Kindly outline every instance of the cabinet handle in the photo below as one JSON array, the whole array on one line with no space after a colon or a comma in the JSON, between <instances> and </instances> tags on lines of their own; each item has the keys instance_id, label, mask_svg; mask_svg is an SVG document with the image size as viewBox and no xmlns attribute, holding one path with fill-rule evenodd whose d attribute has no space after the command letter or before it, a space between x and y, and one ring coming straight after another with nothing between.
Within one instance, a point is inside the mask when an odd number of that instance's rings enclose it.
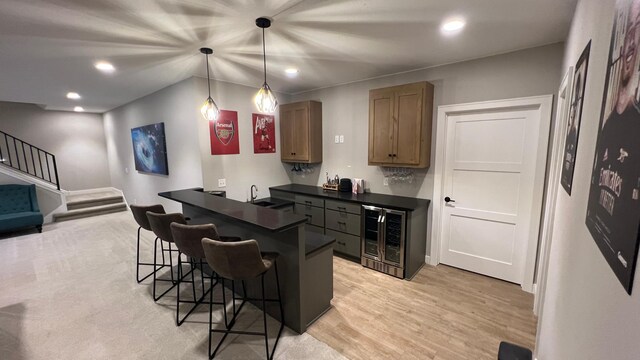
<instances>
[{"instance_id":1,"label":"cabinet handle","mask_svg":"<svg viewBox=\"0 0 640 360\"><path fill-rule=\"evenodd\" d=\"M337 223L342 225L346 225L346 222L338 221Z\"/></svg>"},{"instance_id":2,"label":"cabinet handle","mask_svg":"<svg viewBox=\"0 0 640 360\"><path fill-rule=\"evenodd\" d=\"M393 157L393 154L388 154L389 157Z\"/></svg>"}]
</instances>

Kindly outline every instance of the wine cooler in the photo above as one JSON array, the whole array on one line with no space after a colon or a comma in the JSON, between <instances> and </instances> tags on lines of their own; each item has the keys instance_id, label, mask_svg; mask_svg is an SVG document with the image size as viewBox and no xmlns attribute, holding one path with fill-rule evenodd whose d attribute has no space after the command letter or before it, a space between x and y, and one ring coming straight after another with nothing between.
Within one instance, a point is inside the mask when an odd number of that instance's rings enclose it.
<instances>
[{"instance_id":1,"label":"wine cooler","mask_svg":"<svg viewBox=\"0 0 640 360\"><path fill-rule=\"evenodd\" d=\"M365 266L388 274L400 278L404 278L405 258L405 242L406 212L395 210L371 206L363 206L362 226L361 263Z\"/></svg>"}]
</instances>

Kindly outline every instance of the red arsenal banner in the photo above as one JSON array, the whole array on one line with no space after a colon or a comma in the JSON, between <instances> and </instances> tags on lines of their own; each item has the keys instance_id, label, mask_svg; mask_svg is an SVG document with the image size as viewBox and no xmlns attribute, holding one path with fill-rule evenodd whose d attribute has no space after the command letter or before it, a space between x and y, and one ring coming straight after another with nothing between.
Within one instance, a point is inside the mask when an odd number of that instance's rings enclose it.
<instances>
[{"instance_id":1,"label":"red arsenal banner","mask_svg":"<svg viewBox=\"0 0 640 360\"><path fill-rule=\"evenodd\" d=\"M253 131L253 135L254 153L276 153L275 130L275 119L273 115L267 115L252 113Z\"/></svg>"},{"instance_id":2,"label":"red arsenal banner","mask_svg":"<svg viewBox=\"0 0 640 360\"><path fill-rule=\"evenodd\" d=\"M210 131L211 154L214 155L239 154L238 117L237 112L235 111L221 110L218 119L209 123Z\"/></svg>"}]
</instances>

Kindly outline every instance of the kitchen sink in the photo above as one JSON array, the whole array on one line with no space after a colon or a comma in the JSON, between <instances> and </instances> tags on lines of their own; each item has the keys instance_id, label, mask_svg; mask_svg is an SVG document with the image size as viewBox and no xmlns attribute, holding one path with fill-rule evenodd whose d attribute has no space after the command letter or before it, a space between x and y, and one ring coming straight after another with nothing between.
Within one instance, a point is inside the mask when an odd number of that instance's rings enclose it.
<instances>
[{"instance_id":1,"label":"kitchen sink","mask_svg":"<svg viewBox=\"0 0 640 360\"><path fill-rule=\"evenodd\" d=\"M263 207L267 207L272 206L277 204L267 201L258 201L260 202L255 202L252 204Z\"/></svg>"}]
</instances>

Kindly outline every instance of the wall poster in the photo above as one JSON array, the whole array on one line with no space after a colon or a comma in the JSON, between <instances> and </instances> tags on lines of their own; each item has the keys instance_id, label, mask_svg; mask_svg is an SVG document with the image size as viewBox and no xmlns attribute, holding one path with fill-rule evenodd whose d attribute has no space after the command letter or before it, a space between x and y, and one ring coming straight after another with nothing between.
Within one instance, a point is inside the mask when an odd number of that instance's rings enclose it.
<instances>
[{"instance_id":1,"label":"wall poster","mask_svg":"<svg viewBox=\"0 0 640 360\"><path fill-rule=\"evenodd\" d=\"M272 115L267 115L252 113L253 134L254 154L265 153L276 153L275 130L275 117Z\"/></svg>"},{"instance_id":2,"label":"wall poster","mask_svg":"<svg viewBox=\"0 0 640 360\"><path fill-rule=\"evenodd\" d=\"M618 0L611 39L596 149L592 171L586 218L586 224L596 243L615 274L628 293L631 294L639 244L640 202L640 109L638 96L640 36L640 0Z\"/></svg>"},{"instance_id":3,"label":"wall poster","mask_svg":"<svg viewBox=\"0 0 640 360\"><path fill-rule=\"evenodd\" d=\"M164 175L168 175L168 165L165 135L164 123L157 123L131 129L131 133L133 145L133 151L135 167L136 170L143 173L150 173Z\"/></svg>"},{"instance_id":4,"label":"wall poster","mask_svg":"<svg viewBox=\"0 0 640 360\"><path fill-rule=\"evenodd\" d=\"M217 120L209 122L210 133L211 153L212 155L216 155L239 154L238 116L236 111L220 110L220 114Z\"/></svg>"},{"instance_id":5,"label":"wall poster","mask_svg":"<svg viewBox=\"0 0 640 360\"><path fill-rule=\"evenodd\" d=\"M561 183L566 192L571 196L571 191L575 165L575 159L577 152L578 139L583 105L583 101L587 76L591 41L587 45L576 64L572 89L572 98L570 107L565 139L565 145L561 175Z\"/></svg>"}]
</instances>

